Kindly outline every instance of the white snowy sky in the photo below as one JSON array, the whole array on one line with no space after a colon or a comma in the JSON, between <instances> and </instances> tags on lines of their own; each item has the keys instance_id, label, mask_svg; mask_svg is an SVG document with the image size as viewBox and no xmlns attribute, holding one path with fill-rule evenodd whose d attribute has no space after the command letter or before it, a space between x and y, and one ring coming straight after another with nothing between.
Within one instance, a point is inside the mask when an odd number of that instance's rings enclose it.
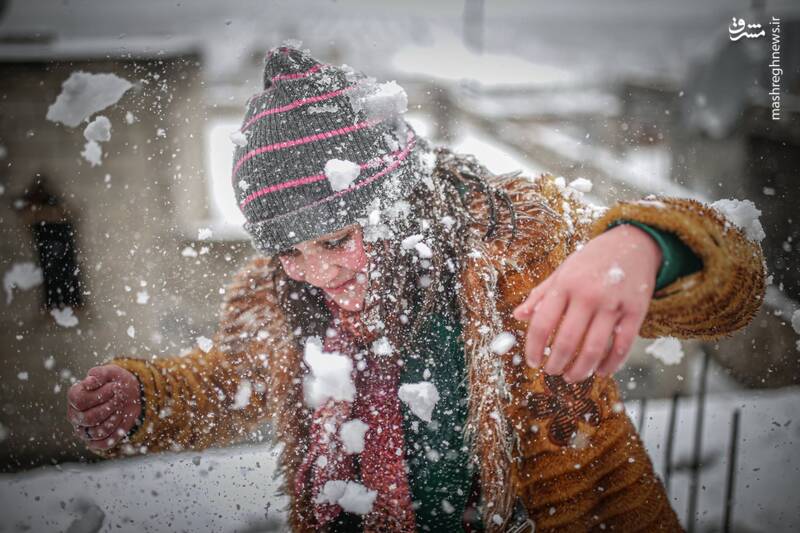
<instances>
[{"instance_id":1,"label":"white snowy sky","mask_svg":"<svg viewBox=\"0 0 800 533\"><path fill-rule=\"evenodd\" d=\"M401 2L371 2L364 0L302 0L282 1L237 0L218 2L213 0L110 2L102 0L10 0L0 21L0 35L40 32L55 35L62 42L85 43L92 39L113 39L106 46L140 46L144 37L163 46L184 46L187 40L199 43L215 69L222 75L230 71L225 67L251 50L276 45L275 40L290 36L313 41L340 44L347 60L366 70L372 63L385 64L386 55L393 55L408 44L427 45L445 36L444 29L462 36L464 1L409 0ZM679 75L687 58L708 44L713 35L725 35L731 16L747 16L751 0L608 0L600 3L593 0L533 1L485 1L484 39L486 52L512 54L528 60L576 70L592 76L630 70ZM769 11L800 13L800 3L790 0L768 1Z\"/></svg>"}]
</instances>

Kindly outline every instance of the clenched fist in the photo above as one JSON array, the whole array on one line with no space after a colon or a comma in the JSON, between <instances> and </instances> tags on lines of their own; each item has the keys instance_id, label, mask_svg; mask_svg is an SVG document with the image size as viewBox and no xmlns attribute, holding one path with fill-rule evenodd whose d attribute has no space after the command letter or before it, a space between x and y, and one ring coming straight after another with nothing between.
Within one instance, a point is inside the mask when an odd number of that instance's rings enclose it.
<instances>
[{"instance_id":1,"label":"clenched fist","mask_svg":"<svg viewBox=\"0 0 800 533\"><path fill-rule=\"evenodd\" d=\"M132 373L116 365L110 364L91 368L83 380L74 384L68 391L68 408L67 415L79 438L85 441L89 449L105 450L114 446L128 433L137 421L141 413L140 389L138 380Z\"/></svg>"}]
</instances>

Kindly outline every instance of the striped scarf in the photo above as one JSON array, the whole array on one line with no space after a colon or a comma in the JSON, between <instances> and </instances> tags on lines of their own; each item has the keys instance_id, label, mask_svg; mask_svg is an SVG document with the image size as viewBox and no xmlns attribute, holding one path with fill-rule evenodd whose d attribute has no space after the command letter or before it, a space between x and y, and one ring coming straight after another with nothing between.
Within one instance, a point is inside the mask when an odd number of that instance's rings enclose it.
<instances>
[{"instance_id":1,"label":"striped scarf","mask_svg":"<svg viewBox=\"0 0 800 533\"><path fill-rule=\"evenodd\" d=\"M353 370L356 396L353 402L331 400L316 409L312 417L308 450L295 478L295 495L300 502L309 490L314 505L313 514L317 524L308 524L309 528L329 526L343 511L338 504L316 501L328 480L358 481L368 489L378 492L370 512L363 516L363 531L368 532L389 531L410 532L415 530L415 517L411 502L411 492L406 470L401 404L398 395L400 368L396 354L389 356L374 355L368 348L381 334L375 330L369 331L365 318L376 306L363 312L348 312L329 300L328 306L334 316L330 326L336 331L336 336L327 336L323 345L324 352L338 352L354 359L357 353L367 353L362 360L363 370ZM358 418L368 426L364 441L364 449L358 456L358 467L354 456L344 451L339 431L342 423Z\"/></svg>"}]
</instances>

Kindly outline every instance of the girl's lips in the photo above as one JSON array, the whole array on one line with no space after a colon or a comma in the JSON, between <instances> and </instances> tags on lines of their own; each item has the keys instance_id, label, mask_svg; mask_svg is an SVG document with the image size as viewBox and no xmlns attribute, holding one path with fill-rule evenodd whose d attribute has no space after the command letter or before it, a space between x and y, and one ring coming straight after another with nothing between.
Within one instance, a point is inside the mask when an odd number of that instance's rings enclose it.
<instances>
[{"instance_id":1,"label":"girl's lips","mask_svg":"<svg viewBox=\"0 0 800 533\"><path fill-rule=\"evenodd\" d=\"M355 278L351 278L340 285L336 287L323 289L327 292L330 293L338 293L343 291L347 289L348 285L353 284L351 283L355 282Z\"/></svg>"}]
</instances>

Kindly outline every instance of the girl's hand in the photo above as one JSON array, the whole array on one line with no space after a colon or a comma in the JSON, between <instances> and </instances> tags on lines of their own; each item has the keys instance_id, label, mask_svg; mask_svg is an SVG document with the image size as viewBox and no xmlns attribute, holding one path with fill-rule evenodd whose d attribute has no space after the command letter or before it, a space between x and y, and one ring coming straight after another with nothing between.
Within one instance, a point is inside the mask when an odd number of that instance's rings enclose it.
<instances>
[{"instance_id":1,"label":"girl's hand","mask_svg":"<svg viewBox=\"0 0 800 533\"><path fill-rule=\"evenodd\" d=\"M645 317L653 292L656 275L661 263L661 251L659 246L646 232L632 225L622 223L591 240L581 249L572 254L546 279L533 289L527 299L514 310L513 315L516 319L529 321L525 347L526 360L529 366L537 367L542 364L548 339L554 334L549 353L543 369L548 374L564 374L565 381L572 382L586 380L595 370L598 375L614 374L623 363ZM580 353L575 353L583 339Z\"/></svg>"},{"instance_id":2,"label":"girl's hand","mask_svg":"<svg viewBox=\"0 0 800 533\"><path fill-rule=\"evenodd\" d=\"M85 441L90 449L104 450L113 447L129 432L140 416L141 408L139 382L132 373L116 365L110 364L91 368L83 380L74 384L68 391L68 418L72 424L78 437Z\"/></svg>"}]
</instances>

